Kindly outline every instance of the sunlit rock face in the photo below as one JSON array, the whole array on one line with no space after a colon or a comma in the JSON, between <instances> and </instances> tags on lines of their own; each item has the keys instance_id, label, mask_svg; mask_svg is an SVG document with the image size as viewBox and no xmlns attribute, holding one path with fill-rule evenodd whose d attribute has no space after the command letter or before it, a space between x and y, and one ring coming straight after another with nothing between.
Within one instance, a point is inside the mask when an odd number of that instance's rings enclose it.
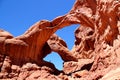
<instances>
[{"instance_id":1,"label":"sunlit rock face","mask_svg":"<svg viewBox=\"0 0 120 80\"><path fill-rule=\"evenodd\" d=\"M116 80L120 79L120 33L120 0L76 0L74 5L72 9L66 15L60 16L56 18L52 21L48 21L46 20L40 21L31 26L25 33L17 37L13 37L10 33L4 30L0 30L0 79L21 80L99 80L97 79L104 80ZM72 24L80 24L80 26L76 29L75 34L75 41L73 49L69 50L65 41L55 34L56 31ZM52 52L56 52L60 55L64 62L63 70L61 71L57 70L54 65L54 64L43 60L44 56L45 57Z\"/></svg>"}]
</instances>

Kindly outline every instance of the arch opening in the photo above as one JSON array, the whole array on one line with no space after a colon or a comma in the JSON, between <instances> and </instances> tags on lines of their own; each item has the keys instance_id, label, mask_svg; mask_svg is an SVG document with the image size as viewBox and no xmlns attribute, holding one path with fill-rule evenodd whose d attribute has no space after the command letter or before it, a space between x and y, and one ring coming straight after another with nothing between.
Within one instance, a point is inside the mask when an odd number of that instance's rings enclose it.
<instances>
[{"instance_id":1,"label":"arch opening","mask_svg":"<svg viewBox=\"0 0 120 80\"><path fill-rule=\"evenodd\" d=\"M71 25L71 26L63 28L63 29L57 31L56 34L65 41L67 45L69 50L71 50L74 44L75 39L74 32L79 25ZM61 57L58 53L52 52L52 53L47 55L44 59L46 61L53 63L58 70L63 70L63 62L64 62Z\"/></svg>"},{"instance_id":2,"label":"arch opening","mask_svg":"<svg viewBox=\"0 0 120 80\"><path fill-rule=\"evenodd\" d=\"M75 39L75 35L74 34L75 30L79 27L79 24L75 24L67 27L65 27L57 31L56 34L60 37L65 41L67 45L69 50L71 50L74 44Z\"/></svg>"},{"instance_id":3,"label":"arch opening","mask_svg":"<svg viewBox=\"0 0 120 80\"><path fill-rule=\"evenodd\" d=\"M46 61L53 63L55 67L59 70L62 70L63 68L63 62L64 62L59 55L60 54L58 54L54 52L52 52L52 53L47 55L44 59Z\"/></svg>"}]
</instances>

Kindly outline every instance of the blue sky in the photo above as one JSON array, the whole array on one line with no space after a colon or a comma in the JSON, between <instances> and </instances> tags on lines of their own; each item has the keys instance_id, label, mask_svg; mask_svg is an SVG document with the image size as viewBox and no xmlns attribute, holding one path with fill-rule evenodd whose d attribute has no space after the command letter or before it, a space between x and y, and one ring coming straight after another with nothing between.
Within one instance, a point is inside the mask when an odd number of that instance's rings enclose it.
<instances>
[{"instance_id":1,"label":"blue sky","mask_svg":"<svg viewBox=\"0 0 120 80\"><path fill-rule=\"evenodd\" d=\"M51 21L52 20L56 17L62 15L67 14L65 13L69 12L73 5L75 1L76 0L0 0L0 29L3 29L11 33L12 35L17 36L21 35L22 34L32 25L36 22L40 20L42 20L46 19ZM68 48L71 49L74 43L74 31L78 25L72 25L72 26L64 28L56 32L57 36L58 35L65 40L68 45ZM44 59L47 61L53 62L57 68L61 70L62 68L62 64L63 62L59 55L55 53L53 53L49 55Z\"/></svg>"}]
</instances>

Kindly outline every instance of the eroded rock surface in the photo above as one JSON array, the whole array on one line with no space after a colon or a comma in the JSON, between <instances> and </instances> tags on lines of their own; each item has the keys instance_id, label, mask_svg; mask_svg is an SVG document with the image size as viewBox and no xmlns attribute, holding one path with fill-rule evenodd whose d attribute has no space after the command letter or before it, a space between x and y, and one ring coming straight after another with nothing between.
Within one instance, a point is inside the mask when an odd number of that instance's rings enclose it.
<instances>
[{"instance_id":1,"label":"eroded rock surface","mask_svg":"<svg viewBox=\"0 0 120 80\"><path fill-rule=\"evenodd\" d=\"M120 0L76 0L74 5L72 9L66 15L57 17L52 21L43 20L36 23L27 30L24 34L17 37L13 37L9 32L2 30L0 30L0 79L15 80L100 80L119 80L120 78ZM80 26L76 29L75 34L75 42L74 46L72 50L69 50L65 41L55 34L56 31L72 24L80 24ZM64 65L62 71L57 70L53 64L42 59L45 57L52 52L52 51L57 52L61 57L64 61Z\"/></svg>"}]
</instances>

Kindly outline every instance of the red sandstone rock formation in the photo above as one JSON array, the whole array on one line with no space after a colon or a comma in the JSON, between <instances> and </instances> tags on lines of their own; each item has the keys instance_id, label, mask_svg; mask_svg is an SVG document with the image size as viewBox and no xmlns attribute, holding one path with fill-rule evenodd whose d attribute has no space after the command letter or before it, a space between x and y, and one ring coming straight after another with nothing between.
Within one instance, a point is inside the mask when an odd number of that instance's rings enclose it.
<instances>
[{"instance_id":1,"label":"red sandstone rock formation","mask_svg":"<svg viewBox=\"0 0 120 80\"><path fill-rule=\"evenodd\" d=\"M14 37L9 33L3 30L0 30L0 79L19 80L73 80L99 80L97 79L104 80L119 80L120 78L120 27L120 0L76 0L76 1L73 7L70 12L69 11L66 15L55 18L54 20L50 22L46 20L37 22L32 26L24 34L17 37ZM77 28L75 32L75 38L76 38L74 46L72 50L67 49L67 44L59 37L55 34L54 33L58 30L67 26L71 25L73 24L80 24L80 27ZM57 52L61 57L64 61L64 65L62 71L57 70L52 63L44 61L43 58L47 55L51 53L52 51Z\"/></svg>"}]
</instances>

